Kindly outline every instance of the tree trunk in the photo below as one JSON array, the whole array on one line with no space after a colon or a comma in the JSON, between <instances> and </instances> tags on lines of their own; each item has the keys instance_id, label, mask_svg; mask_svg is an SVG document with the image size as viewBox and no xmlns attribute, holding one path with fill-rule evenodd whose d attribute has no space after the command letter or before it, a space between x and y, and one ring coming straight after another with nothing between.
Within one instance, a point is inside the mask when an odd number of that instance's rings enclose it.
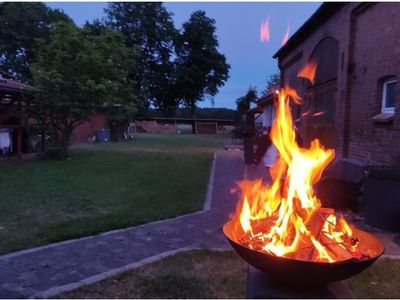
<instances>
[{"instance_id":1,"label":"tree trunk","mask_svg":"<svg viewBox=\"0 0 400 300\"><path fill-rule=\"evenodd\" d=\"M65 159L67 154L67 150L69 145L70 138L72 133L72 126L69 126L69 125L63 130L62 135L62 137L59 152L59 158L61 159Z\"/></svg>"},{"instance_id":2,"label":"tree trunk","mask_svg":"<svg viewBox=\"0 0 400 300\"><path fill-rule=\"evenodd\" d=\"M119 141L119 135L122 125L120 123L112 121L111 120L108 124L110 128L111 141Z\"/></svg>"},{"instance_id":3,"label":"tree trunk","mask_svg":"<svg viewBox=\"0 0 400 300\"><path fill-rule=\"evenodd\" d=\"M196 121L194 121L195 115L195 105L190 107L190 111L191 119L193 120L192 123L192 134L196 134Z\"/></svg>"}]
</instances>

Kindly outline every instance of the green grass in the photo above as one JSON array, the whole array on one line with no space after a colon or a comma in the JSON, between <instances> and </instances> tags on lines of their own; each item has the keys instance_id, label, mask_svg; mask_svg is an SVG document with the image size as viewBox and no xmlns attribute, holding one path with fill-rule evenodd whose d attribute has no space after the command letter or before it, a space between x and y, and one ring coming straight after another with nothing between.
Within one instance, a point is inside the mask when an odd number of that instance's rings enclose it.
<instances>
[{"instance_id":1,"label":"green grass","mask_svg":"<svg viewBox=\"0 0 400 300\"><path fill-rule=\"evenodd\" d=\"M356 298L400 298L400 260L386 259L379 259L373 266L357 276L347 280L347 284L355 297Z\"/></svg>"},{"instance_id":2,"label":"green grass","mask_svg":"<svg viewBox=\"0 0 400 300\"><path fill-rule=\"evenodd\" d=\"M245 294L246 268L246 263L232 251L218 252L203 250L177 254L162 260L116 276L94 284L89 285L58 296L64 298L244 298ZM400 298L400 260L379 259L372 267L345 282L355 298Z\"/></svg>"},{"instance_id":3,"label":"green grass","mask_svg":"<svg viewBox=\"0 0 400 300\"><path fill-rule=\"evenodd\" d=\"M122 274L106 280L59 295L60 298L244 298L245 294L245 279L246 265L233 251L223 252L215 252L203 250L201 251L192 251L175 255L162 260Z\"/></svg>"},{"instance_id":4,"label":"green grass","mask_svg":"<svg viewBox=\"0 0 400 300\"><path fill-rule=\"evenodd\" d=\"M0 167L0 204L0 254L57 241L83 236L171 217L201 209L204 201L213 152L221 143L221 138L216 136L196 135L185 136L175 135L138 135L137 139L129 142L75 146L71 153L71 159L62 161L49 160L12 162L2 163Z\"/></svg>"},{"instance_id":5,"label":"green grass","mask_svg":"<svg viewBox=\"0 0 400 300\"><path fill-rule=\"evenodd\" d=\"M216 147L221 147L223 139L227 137L216 135L203 135L181 134L182 135L174 134L137 134L135 140L126 142L94 144L80 144L73 146L73 149L89 149L104 150L122 152L142 151L147 152L163 152L196 153L212 153Z\"/></svg>"}]
</instances>

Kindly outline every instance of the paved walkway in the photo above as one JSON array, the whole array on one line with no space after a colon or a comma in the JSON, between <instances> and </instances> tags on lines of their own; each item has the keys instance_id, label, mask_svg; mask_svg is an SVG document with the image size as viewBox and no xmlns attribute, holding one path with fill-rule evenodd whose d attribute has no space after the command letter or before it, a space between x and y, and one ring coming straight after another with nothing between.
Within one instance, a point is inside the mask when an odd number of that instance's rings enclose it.
<instances>
[{"instance_id":1,"label":"paved walkway","mask_svg":"<svg viewBox=\"0 0 400 300\"><path fill-rule=\"evenodd\" d=\"M194 248L231 249L223 235L221 229L228 217L234 210L237 198L230 193L230 189L235 186L235 182L243 177L254 178L265 174L263 169L252 166L244 167L241 151L235 150L217 152L211 196L211 205L208 210L167 220L79 239L59 243L0 256L0 298L41 297L49 297L63 291L106 278L123 270L127 270L165 255L172 254L182 249ZM394 235L377 232L386 245L386 254L393 255L400 255L400 248L393 241Z\"/></svg>"}]
</instances>

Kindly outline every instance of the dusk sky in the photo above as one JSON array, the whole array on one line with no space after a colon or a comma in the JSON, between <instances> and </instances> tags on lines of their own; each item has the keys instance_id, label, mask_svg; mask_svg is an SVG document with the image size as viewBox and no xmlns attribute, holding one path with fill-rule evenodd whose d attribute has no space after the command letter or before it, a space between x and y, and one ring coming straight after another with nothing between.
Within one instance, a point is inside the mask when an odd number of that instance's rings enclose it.
<instances>
[{"instance_id":1,"label":"dusk sky","mask_svg":"<svg viewBox=\"0 0 400 300\"><path fill-rule=\"evenodd\" d=\"M277 63L271 56L280 48L287 26L290 25L290 34L294 33L312 14L321 4L316 2L310 3L292 3L288 2L280 3L255 2L251 3L229 2L166 2L164 4L168 11L173 12L173 19L177 28L181 28L182 23L189 19L190 14L196 10L204 10L208 16L216 19L217 34L220 46L220 51L224 53L231 67L230 77L226 84L214 98L214 107L221 107L236 108L235 99L245 94L250 85L256 87L259 93L265 88L267 78L278 70ZM108 6L106 2L88 2L84 3L74 2L56 2L48 3L49 7L62 9L74 20L77 25L82 25L86 20L91 21L95 19L104 17L104 8ZM270 41L264 43L260 43L260 23L268 17L271 31ZM211 107L211 101L207 100L199 106L204 107Z\"/></svg>"}]
</instances>

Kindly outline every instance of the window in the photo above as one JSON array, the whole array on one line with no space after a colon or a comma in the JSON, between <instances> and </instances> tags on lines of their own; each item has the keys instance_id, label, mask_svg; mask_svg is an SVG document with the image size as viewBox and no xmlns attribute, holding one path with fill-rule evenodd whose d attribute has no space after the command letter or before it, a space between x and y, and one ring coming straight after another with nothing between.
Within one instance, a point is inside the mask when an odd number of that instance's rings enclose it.
<instances>
[{"instance_id":1,"label":"window","mask_svg":"<svg viewBox=\"0 0 400 300\"><path fill-rule=\"evenodd\" d=\"M335 98L335 89L328 87L324 89L318 89L315 91L314 98L315 99L314 104L314 125L330 125L334 123L335 105L334 96Z\"/></svg>"},{"instance_id":2,"label":"window","mask_svg":"<svg viewBox=\"0 0 400 300\"><path fill-rule=\"evenodd\" d=\"M398 81L391 79L384 81L382 85L382 113L388 113L392 112L392 114L395 110L396 90L396 82Z\"/></svg>"}]
</instances>

